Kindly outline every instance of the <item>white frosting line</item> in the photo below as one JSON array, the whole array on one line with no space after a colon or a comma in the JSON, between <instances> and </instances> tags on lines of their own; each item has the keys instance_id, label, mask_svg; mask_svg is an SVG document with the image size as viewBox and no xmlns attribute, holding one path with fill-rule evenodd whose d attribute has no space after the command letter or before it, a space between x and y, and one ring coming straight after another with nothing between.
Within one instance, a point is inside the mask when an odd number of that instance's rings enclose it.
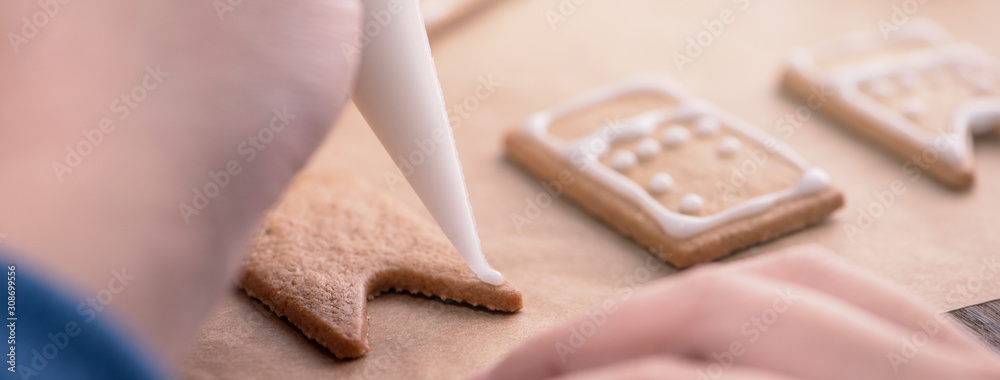
<instances>
[{"instance_id":1,"label":"white frosting line","mask_svg":"<svg viewBox=\"0 0 1000 380\"><path fill-rule=\"evenodd\" d=\"M953 125L967 125L970 132L974 135L979 135L988 133L993 131L1000 127L1000 99L996 98L981 98L965 102L962 107L961 112L956 112ZM972 144L967 141L965 145ZM965 137L966 141L969 138Z\"/></svg>"},{"instance_id":2,"label":"white frosting line","mask_svg":"<svg viewBox=\"0 0 1000 380\"><path fill-rule=\"evenodd\" d=\"M924 20L914 20L892 35L891 41L884 41L881 35L875 32L854 33L812 49L798 51L791 57L791 64L797 70L832 89L843 100L859 111L880 122L901 138L914 141L921 145L938 149L944 160L954 165L971 160L970 123L985 124L979 119L995 117L996 110L983 107L978 101L982 99L1000 100L998 97L972 98L954 112L951 128L945 134L947 143L934 143L941 138L939 134L916 125L913 118L924 112L926 102L923 106L913 103L904 105L900 112L874 101L859 90L860 85L907 73L920 72L928 73L935 82L948 80L947 75L933 73L942 68L951 68L960 78L974 78L973 68L978 67L995 72L1000 69L994 60L979 48L971 45L952 42L947 33L937 25ZM849 65L825 72L820 70L815 63L818 57L833 57L849 53L878 50L895 43L913 41L923 42L927 47L893 57L883 57ZM878 96L883 96L871 87L867 87ZM969 103L980 104L969 107Z\"/></svg>"},{"instance_id":3,"label":"white frosting line","mask_svg":"<svg viewBox=\"0 0 1000 380\"><path fill-rule=\"evenodd\" d=\"M544 146L615 192L631 201L653 218L669 236L684 239L746 217L763 213L780 202L822 191L830 185L829 177L823 170L812 167L783 143L765 134L749 123L733 116L702 100L690 97L678 84L662 78L648 78L627 81L596 90L546 111L539 112L528 117L523 124L522 133L541 142ZM629 140L653 135L659 125L699 119L705 115L720 121L720 125L767 148L769 152L779 155L804 172L794 187L756 197L713 214L704 216L692 216L668 210L637 183L598 161L599 157L607 154L609 143ZM589 135L573 141L564 141L548 133L548 128L554 120L625 95L644 92L662 94L677 100L679 104L673 108L648 111L618 123L612 123L599 128Z\"/></svg>"}]
</instances>

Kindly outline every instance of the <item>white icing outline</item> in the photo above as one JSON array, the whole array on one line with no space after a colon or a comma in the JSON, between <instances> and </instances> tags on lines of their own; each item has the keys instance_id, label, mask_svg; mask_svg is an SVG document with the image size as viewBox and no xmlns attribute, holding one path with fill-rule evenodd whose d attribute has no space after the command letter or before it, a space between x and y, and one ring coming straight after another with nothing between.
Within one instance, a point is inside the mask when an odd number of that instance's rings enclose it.
<instances>
[{"instance_id":1,"label":"white icing outline","mask_svg":"<svg viewBox=\"0 0 1000 380\"><path fill-rule=\"evenodd\" d=\"M829 87L844 101L854 109L868 117L877 120L900 138L911 140L925 147L934 147L948 163L955 165L970 163L973 158L971 150L972 134L981 134L991 130L985 126L1000 119L1000 96L971 96L954 111L949 132L933 132L922 128L901 112L896 112L861 92L861 86L871 80L891 80L892 76L950 65L970 65L1000 72L1000 66L985 52L973 45L954 42L944 29L930 21L915 19L885 40L879 32L856 32L814 47L795 51L790 61L791 67L809 78L811 82ZM835 57L839 55L883 49L888 46L904 42L923 42L929 46L896 56L875 58L829 70L819 69L816 58L826 56ZM943 140L938 138L942 133L946 136Z\"/></svg>"},{"instance_id":2,"label":"white icing outline","mask_svg":"<svg viewBox=\"0 0 1000 380\"><path fill-rule=\"evenodd\" d=\"M653 218L668 235L677 238L687 238L743 218L762 213L782 201L819 192L830 186L829 176L821 169L812 167L785 144L767 135L748 122L731 115L708 102L687 95L680 85L665 78L652 77L628 80L589 92L575 99L529 116L524 122L521 131L525 136L535 139L584 174L588 172L598 181L635 204ZM607 154L610 144L652 135L659 126L676 121L693 119L702 116L716 117L721 123L721 127L755 141L770 153L778 154L803 171L795 187L759 196L711 215L693 216L668 210L651 196L644 187L611 168L599 162L600 157ZM643 92L659 93L676 100L679 104L673 108L647 111L622 121L623 125L611 124L603 126L588 135L573 141L565 141L547 133L552 122L581 110L630 94ZM598 140L606 141L603 149L591 152L589 148ZM582 167L574 162L574 156L584 161Z\"/></svg>"}]
</instances>

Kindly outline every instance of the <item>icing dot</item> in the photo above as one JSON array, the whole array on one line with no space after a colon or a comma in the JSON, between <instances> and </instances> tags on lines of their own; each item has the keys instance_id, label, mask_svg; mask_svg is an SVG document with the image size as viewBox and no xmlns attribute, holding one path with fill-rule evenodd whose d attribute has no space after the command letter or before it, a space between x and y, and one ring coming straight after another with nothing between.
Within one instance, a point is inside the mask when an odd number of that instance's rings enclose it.
<instances>
[{"instance_id":1,"label":"icing dot","mask_svg":"<svg viewBox=\"0 0 1000 380\"><path fill-rule=\"evenodd\" d=\"M631 168L636 165L637 161L636 155L632 151L618 151L611 159L610 163L613 168L619 171L624 171Z\"/></svg>"},{"instance_id":2,"label":"icing dot","mask_svg":"<svg viewBox=\"0 0 1000 380\"><path fill-rule=\"evenodd\" d=\"M690 138L690 133L686 127L678 125L674 125L667 128L661 135L661 140L664 145L668 147L672 147L677 146L689 140Z\"/></svg>"},{"instance_id":3,"label":"icing dot","mask_svg":"<svg viewBox=\"0 0 1000 380\"><path fill-rule=\"evenodd\" d=\"M641 159L649 159L653 157L661 151L661 146L659 142L654 139L650 138L645 138L636 145L635 150L637 156Z\"/></svg>"},{"instance_id":4,"label":"icing dot","mask_svg":"<svg viewBox=\"0 0 1000 380\"><path fill-rule=\"evenodd\" d=\"M884 79L877 79L869 82L867 86L870 92L877 97L882 98L886 98L893 95L895 93L896 89L892 82Z\"/></svg>"},{"instance_id":5,"label":"icing dot","mask_svg":"<svg viewBox=\"0 0 1000 380\"><path fill-rule=\"evenodd\" d=\"M698 120L698 125L694 127L694 133L700 136L704 137L712 134L719 131L719 127L723 124L718 121L720 120L713 117L708 116L704 116Z\"/></svg>"},{"instance_id":6,"label":"icing dot","mask_svg":"<svg viewBox=\"0 0 1000 380\"><path fill-rule=\"evenodd\" d=\"M902 103L902 111L904 115L910 118L917 118L923 115L926 111L927 105L922 99L918 98L909 98Z\"/></svg>"},{"instance_id":7,"label":"icing dot","mask_svg":"<svg viewBox=\"0 0 1000 380\"><path fill-rule=\"evenodd\" d=\"M719 120L713 117L704 116L698 119L697 124L695 128L695 133L699 136L705 137L715 133L720 129L721 124Z\"/></svg>"},{"instance_id":8,"label":"icing dot","mask_svg":"<svg viewBox=\"0 0 1000 380\"><path fill-rule=\"evenodd\" d=\"M812 167L803 172L802 176L796 186L796 192L803 194L809 194L814 193L829 187L831 180L828 174L823 170L818 168Z\"/></svg>"},{"instance_id":9,"label":"icing dot","mask_svg":"<svg viewBox=\"0 0 1000 380\"><path fill-rule=\"evenodd\" d=\"M695 194L686 194L681 200L679 211L686 214L691 214L696 212L700 210L704 205L704 200L699 196Z\"/></svg>"},{"instance_id":10,"label":"icing dot","mask_svg":"<svg viewBox=\"0 0 1000 380\"><path fill-rule=\"evenodd\" d=\"M652 176L648 185L648 189L650 193L655 194L660 194L666 192L674 186L674 179L668 174L663 172L659 172Z\"/></svg>"},{"instance_id":11,"label":"icing dot","mask_svg":"<svg viewBox=\"0 0 1000 380\"><path fill-rule=\"evenodd\" d=\"M742 147L742 142L738 138L731 136L727 136L721 140L718 146L718 151L720 155L725 156L730 156L734 154L739 151Z\"/></svg>"}]
</instances>

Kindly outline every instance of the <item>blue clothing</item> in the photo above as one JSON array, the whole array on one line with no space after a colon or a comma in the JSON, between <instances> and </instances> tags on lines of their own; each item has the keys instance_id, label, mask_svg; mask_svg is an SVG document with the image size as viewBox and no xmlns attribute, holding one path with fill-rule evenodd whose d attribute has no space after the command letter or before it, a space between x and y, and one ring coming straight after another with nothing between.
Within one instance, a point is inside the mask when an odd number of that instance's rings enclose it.
<instances>
[{"instance_id":1,"label":"blue clothing","mask_svg":"<svg viewBox=\"0 0 1000 380\"><path fill-rule=\"evenodd\" d=\"M150 350L118 325L106 307L113 299L114 294L123 291L127 284L114 284L90 297L76 297L60 288L40 274L0 256L0 263L7 278L7 303L3 318L6 327L0 332L4 337L0 350L4 354L3 379L165 379L167 373L153 357ZM111 276L123 274L114 272Z\"/></svg>"}]
</instances>

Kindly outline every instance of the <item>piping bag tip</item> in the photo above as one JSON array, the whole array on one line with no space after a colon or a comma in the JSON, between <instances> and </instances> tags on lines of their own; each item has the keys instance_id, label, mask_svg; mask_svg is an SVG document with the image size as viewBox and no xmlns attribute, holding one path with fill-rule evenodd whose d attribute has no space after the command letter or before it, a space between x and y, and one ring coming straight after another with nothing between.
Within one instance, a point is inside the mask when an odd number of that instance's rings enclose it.
<instances>
[{"instance_id":1,"label":"piping bag tip","mask_svg":"<svg viewBox=\"0 0 1000 380\"><path fill-rule=\"evenodd\" d=\"M491 268L486 268L480 270L476 273L479 279L486 283L491 285L498 286L502 285L505 281L501 273Z\"/></svg>"},{"instance_id":2,"label":"piping bag tip","mask_svg":"<svg viewBox=\"0 0 1000 380\"><path fill-rule=\"evenodd\" d=\"M489 266L482 251L469 196L448 116L441 86L436 71L418 1L374 0L363 0L367 12L365 25L382 25L379 34L372 36L362 53L362 61L358 74L353 99L374 133L401 170L409 183L472 271L485 283L497 286L504 284L503 276Z\"/></svg>"}]
</instances>

